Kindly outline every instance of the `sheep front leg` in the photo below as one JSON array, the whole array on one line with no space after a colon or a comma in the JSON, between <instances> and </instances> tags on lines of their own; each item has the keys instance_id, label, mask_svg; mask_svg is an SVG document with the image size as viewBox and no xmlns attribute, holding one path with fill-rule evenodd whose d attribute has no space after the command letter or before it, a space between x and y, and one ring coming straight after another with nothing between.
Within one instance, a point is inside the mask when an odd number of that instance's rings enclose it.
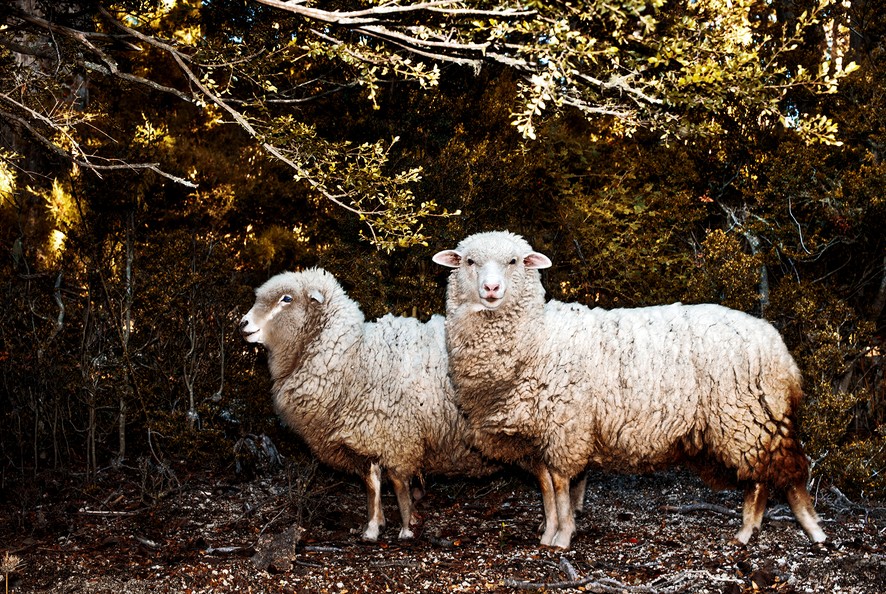
<instances>
[{"instance_id":1,"label":"sheep front leg","mask_svg":"<svg viewBox=\"0 0 886 594\"><path fill-rule=\"evenodd\" d=\"M397 498L402 524L398 539L411 539L414 535L410 527L412 520L413 513L412 506L412 499L410 489L411 476L403 476L396 472L389 470L388 474L393 486Z\"/></svg>"},{"instance_id":2,"label":"sheep front leg","mask_svg":"<svg viewBox=\"0 0 886 594\"><path fill-rule=\"evenodd\" d=\"M546 546L551 545L558 530L557 513L553 485L551 475L547 467L543 465L538 465L536 469L536 475L539 481L544 511L544 531L540 541L541 545Z\"/></svg>"},{"instance_id":3,"label":"sheep front leg","mask_svg":"<svg viewBox=\"0 0 886 594\"><path fill-rule=\"evenodd\" d=\"M557 517L559 528L551 544L552 546L567 549L570 547L572 537L575 531L575 523L573 509L572 505L573 501L570 491L570 477L551 470L550 475L553 486Z\"/></svg>"},{"instance_id":4,"label":"sheep front leg","mask_svg":"<svg viewBox=\"0 0 886 594\"><path fill-rule=\"evenodd\" d=\"M364 478L366 484L367 490L368 524L363 534L363 538L368 541L376 541L382 528L384 528L385 522L381 501L381 469L379 464L372 462L368 472Z\"/></svg>"}]
</instances>

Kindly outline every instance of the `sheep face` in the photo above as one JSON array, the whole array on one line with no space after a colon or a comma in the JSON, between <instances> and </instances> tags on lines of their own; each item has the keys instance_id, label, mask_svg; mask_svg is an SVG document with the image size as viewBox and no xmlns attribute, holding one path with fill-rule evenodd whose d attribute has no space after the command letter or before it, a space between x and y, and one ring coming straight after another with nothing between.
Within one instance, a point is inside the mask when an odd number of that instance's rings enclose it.
<instances>
[{"instance_id":1,"label":"sheep face","mask_svg":"<svg viewBox=\"0 0 886 594\"><path fill-rule=\"evenodd\" d=\"M433 255L433 261L447 267L458 269L455 277L461 300L469 304L472 311L496 310L509 299L511 286L516 276L522 276L523 270L548 268L552 264L547 256L532 250L531 246L520 236L506 232L488 232L473 235L463 241L453 250L445 250Z\"/></svg>"},{"instance_id":2,"label":"sheep face","mask_svg":"<svg viewBox=\"0 0 886 594\"><path fill-rule=\"evenodd\" d=\"M323 304L326 298L321 289L307 287L298 282L299 277L294 272L276 276L256 290L256 300L253 306L241 320L239 328L244 339L251 343L267 344L274 341L275 329L282 324L273 323L279 317L287 321L282 325L286 327L285 332L298 331L298 328L291 326L300 319L304 319L310 308ZM293 310L304 310L299 312Z\"/></svg>"}]
</instances>

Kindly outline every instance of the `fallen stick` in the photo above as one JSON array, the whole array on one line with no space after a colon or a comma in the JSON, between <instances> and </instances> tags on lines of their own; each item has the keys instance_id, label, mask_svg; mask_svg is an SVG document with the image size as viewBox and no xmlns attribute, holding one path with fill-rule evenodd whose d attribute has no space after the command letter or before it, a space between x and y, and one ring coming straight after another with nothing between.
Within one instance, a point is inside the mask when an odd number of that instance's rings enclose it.
<instances>
[{"instance_id":1,"label":"fallen stick","mask_svg":"<svg viewBox=\"0 0 886 594\"><path fill-rule=\"evenodd\" d=\"M210 555L244 554L252 556L255 552L255 549L251 546L224 546L220 547L209 547L204 550L205 554Z\"/></svg>"},{"instance_id":2,"label":"fallen stick","mask_svg":"<svg viewBox=\"0 0 886 594\"><path fill-rule=\"evenodd\" d=\"M708 511L724 515L736 517L740 515L738 511L720 505L704 503L695 503L681 506L674 506L666 505L661 507L661 510L676 513L686 513L698 511Z\"/></svg>"},{"instance_id":3,"label":"fallen stick","mask_svg":"<svg viewBox=\"0 0 886 594\"><path fill-rule=\"evenodd\" d=\"M543 589L548 590L584 587L586 591L601 593L652 593L657 591L653 588L648 586L631 586L610 578L603 578L587 577L582 579L557 582L528 582L505 579L504 586L517 589L538 590Z\"/></svg>"},{"instance_id":4,"label":"fallen stick","mask_svg":"<svg viewBox=\"0 0 886 594\"><path fill-rule=\"evenodd\" d=\"M129 511L98 510L92 510L84 508L80 508L77 513L88 515L101 516L109 517L110 516L131 516L138 515L143 510Z\"/></svg>"},{"instance_id":5,"label":"fallen stick","mask_svg":"<svg viewBox=\"0 0 886 594\"><path fill-rule=\"evenodd\" d=\"M577 572L570 562L565 557L561 557L559 565L560 569L564 572L569 580L574 581L578 580L579 576Z\"/></svg>"},{"instance_id":6,"label":"fallen stick","mask_svg":"<svg viewBox=\"0 0 886 594\"><path fill-rule=\"evenodd\" d=\"M137 535L133 535L134 539L147 548L153 550L159 550L163 547L161 544L142 536Z\"/></svg>"},{"instance_id":7,"label":"fallen stick","mask_svg":"<svg viewBox=\"0 0 886 594\"><path fill-rule=\"evenodd\" d=\"M332 546L312 545L305 545L303 548L304 551L312 552L331 553L337 553L345 551L340 548Z\"/></svg>"},{"instance_id":8,"label":"fallen stick","mask_svg":"<svg viewBox=\"0 0 886 594\"><path fill-rule=\"evenodd\" d=\"M704 511L711 512L732 517L738 517L741 515L739 511L715 504L703 503L695 503L681 506L674 506L666 505L659 508L665 511L675 513L688 513L700 511ZM768 520L781 521L789 521L795 519L791 511L790 513L784 505L767 510L763 517Z\"/></svg>"}]
</instances>

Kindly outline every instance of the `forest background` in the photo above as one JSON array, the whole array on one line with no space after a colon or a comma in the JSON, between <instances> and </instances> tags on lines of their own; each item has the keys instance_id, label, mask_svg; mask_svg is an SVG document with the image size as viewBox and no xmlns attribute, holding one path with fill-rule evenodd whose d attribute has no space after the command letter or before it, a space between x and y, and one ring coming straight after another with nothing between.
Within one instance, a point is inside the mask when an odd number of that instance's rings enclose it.
<instances>
[{"instance_id":1,"label":"forest background","mask_svg":"<svg viewBox=\"0 0 886 594\"><path fill-rule=\"evenodd\" d=\"M779 0L436 2L220 0L15 0L0 7L0 280L4 304L0 312L0 497L14 498L60 475L89 483L105 473L141 473L148 498L174 480L173 462L247 475L272 459L273 448L288 456L304 447L278 423L271 407L265 354L239 338L236 322L251 305L253 289L276 272L320 265L335 274L371 320L388 312L425 318L443 311L446 271L432 264L429 256L480 230L507 229L521 234L555 263L543 276L549 297L609 308L684 302L715 302L763 316L780 330L804 372L806 396L799 423L816 474L857 497L886 497L886 397L882 345L886 305L886 121L885 7L877 1L825 2Z\"/></svg>"}]
</instances>

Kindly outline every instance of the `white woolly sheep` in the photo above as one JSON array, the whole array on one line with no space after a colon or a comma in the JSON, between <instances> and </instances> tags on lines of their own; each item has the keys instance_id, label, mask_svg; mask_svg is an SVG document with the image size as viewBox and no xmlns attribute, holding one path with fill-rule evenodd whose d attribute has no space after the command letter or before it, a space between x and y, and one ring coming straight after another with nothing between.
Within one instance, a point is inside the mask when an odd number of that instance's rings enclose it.
<instances>
[{"instance_id":1,"label":"white woolly sheep","mask_svg":"<svg viewBox=\"0 0 886 594\"><path fill-rule=\"evenodd\" d=\"M530 460L536 467L547 517L541 544L568 548L576 526L568 492L569 479L589 467L640 473L682 462L698 469L710 485L744 487L743 524L735 538L745 544L760 527L770 488L785 492L796 518L814 543L826 540L806 487L809 473L808 461L796 436L793 418L802 395L800 372L777 331L763 320L718 305L673 305L609 311L555 301L546 302L538 270L552 265L547 256L534 251L522 237L506 232L484 232L466 238L453 250L441 251L432 258L439 264L455 268L448 280L446 329L451 372L459 403L475 432L474 443L486 456L502 460Z\"/></svg>"},{"instance_id":2,"label":"white woolly sheep","mask_svg":"<svg viewBox=\"0 0 886 594\"><path fill-rule=\"evenodd\" d=\"M387 315L375 322L365 322L363 313L331 274L321 268L278 274L256 290L256 302L239 324L246 341L263 344L267 348L275 409L288 426L301 436L316 457L333 468L359 474L367 485L368 523L362 537L374 541L385 524L380 495L382 470L386 470L395 490L402 522L399 538L412 538L413 505L409 483L420 470L443 474L482 475L494 470L470 445L467 424L455 405L453 388L449 379L443 317L435 316L425 324L415 319Z\"/></svg>"}]
</instances>

